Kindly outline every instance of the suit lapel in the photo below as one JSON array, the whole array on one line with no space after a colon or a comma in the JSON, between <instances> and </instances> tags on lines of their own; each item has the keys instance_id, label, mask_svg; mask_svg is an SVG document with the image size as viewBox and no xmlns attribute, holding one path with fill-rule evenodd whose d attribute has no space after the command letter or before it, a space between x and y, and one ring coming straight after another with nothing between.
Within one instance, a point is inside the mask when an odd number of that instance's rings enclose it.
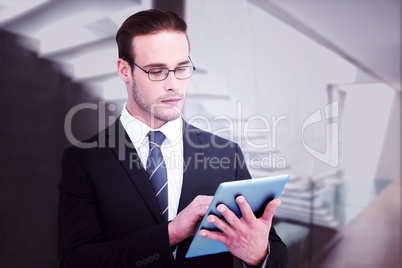
<instances>
[{"instance_id":1,"label":"suit lapel","mask_svg":"<svg viewBox=\"0 0 402 268\"><path fill-rule=\"evenodd\" d=\"M179 205L178 209L178 213L191 203L191 201L195 198L200 180L202 168L196 168L197 164L196 160L202 153L202 141L200 131L196 128L190 125L183 120L183 134L184 132L183 139L183 158L184 162L183 171L183 183Z\"/></svg>"},{"instance_id":2,"label":"suit lapel","mask_svg":"<svg viewBox=\"0 0 402 268\"><path fill-rule=\"evenodd\" d=\"M154 215L158 222L163 223L164 219L160 208L156 198L151 184L148 179L148 176L139 158L138 154L120 121L119 117L106 131L106 145L112 150L122 167L125 171L139 194L140 194L150 210ZM183 120L183 158L184 162L183 171L183 182L180 200L179 202L178 213L191 203L191 201L195 198L203 169L196 166L197 155L202 157L202 139L200 131L196 128L190 125Z\"/></svg>"},{"instance_id":3,"label":"suit lapel","mask_svg":"<svg viewBox=\"0 0 402 268\"><path fill-rule=\"evenodd\" d=\"M106 140L108 146L113 152L130 179L137 191L142 197L149 209L154 215L158 222L162 223L165 222L160 208L156 198L151 184L149 181L148 176L141 162L137 152L120 121L120 117L111 125L108 130L109 133Z\"/></svg>"}]
</instances>

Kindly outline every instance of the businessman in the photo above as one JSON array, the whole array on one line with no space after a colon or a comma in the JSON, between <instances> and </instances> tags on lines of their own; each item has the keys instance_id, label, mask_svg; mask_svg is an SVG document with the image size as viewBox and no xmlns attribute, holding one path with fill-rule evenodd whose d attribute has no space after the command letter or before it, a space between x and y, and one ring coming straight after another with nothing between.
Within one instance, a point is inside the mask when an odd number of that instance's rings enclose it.
<instances>
[{"instance_id":1,"label":"businessman","mask_svg":"<svg viewBox=\"0 0 402 268\"><path fill-rule=\"evenodd\" d=\"M190 56L190 45L186 32L187 26L183 19L171 12L153 9L139 12L131 16L123 23L116 36L119 54L117 65L118 74L127 87L128 99L119 118L107 128L88 140L67 149L63 152L62 173L59 185L58 226L58 260L61 268L95 267L233 267L233 255L241 259L243 267L287 267L287 248L271 226L273 214L280 201L275 199L267 205L262 216L256 219L244 197L240 196L235 199L243 215L239 218L222 203L217 209L223 215L224 219L209 214L208 220L221 231L200 230L200 235L209 239L217 240L225 244L229 252L193 258L184 257L198 226L210 203L215 190L221 182L247 179L251 177L244 163L244 157L237 144L196 128L185 121L181 114L189 80L195 69Z\"/></svg>"}]
</instances>

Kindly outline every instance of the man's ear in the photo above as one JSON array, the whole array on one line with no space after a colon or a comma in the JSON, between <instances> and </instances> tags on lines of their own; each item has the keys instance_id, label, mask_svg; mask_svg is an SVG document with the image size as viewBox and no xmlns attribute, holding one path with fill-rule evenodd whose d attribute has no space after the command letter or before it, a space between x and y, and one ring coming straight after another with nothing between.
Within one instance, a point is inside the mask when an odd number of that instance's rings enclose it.
<instances>
[{"instance_id":1,"label":"man's ear","mask_svg":"<svg viewBox=\"0 0 402 268\"><path fill-rule=\"evenodd\" d=\"M131 74L131 69L127 61L122 60L124 59L119 58L117 61L117 67L118 73L120 77L124 82L128 83L129 82L130 72Z\"/></svg>"}]
</instances>

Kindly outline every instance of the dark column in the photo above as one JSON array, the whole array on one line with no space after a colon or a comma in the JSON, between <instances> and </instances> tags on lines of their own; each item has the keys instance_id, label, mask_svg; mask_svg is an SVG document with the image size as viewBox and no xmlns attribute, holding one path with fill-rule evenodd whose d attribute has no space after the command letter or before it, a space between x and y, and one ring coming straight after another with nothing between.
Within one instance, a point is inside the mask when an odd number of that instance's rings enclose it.
<instances>
[{"instance_id":1,"label":"dark column","mask_svg":"<svg viewBox=\"0 0 402 268\"><path fill-rule=\"evenodd\" d=\"M0 143L0 267L7 268L27 267L34 268L51 268L57 266L56 255L57 244L56 233L56 224L58 193L57 187L60 176L61 153L63 148L70 145L66 138L64 131L64 122L68 111L77 104L88 102L98 104L99 100L89 94L84 85L74 83L60 71L58 65L50 61L38 57L35 52L27 48L32 41L0 30ZM94 135L98 130L98 111L87 109L76 114L72 125L73 133L78 140Z\"/></svg>"},{"instance_id":2,"label":"dark column","mask_svg":"<svg viewBox=\"0 0 402 268\"><path fill-rule=\"evenodd\" d=\"M153 8L162 9L175 12L178 15L184 19L185 17L185 0L153 0Z\"/></svg>"}]
</instances>

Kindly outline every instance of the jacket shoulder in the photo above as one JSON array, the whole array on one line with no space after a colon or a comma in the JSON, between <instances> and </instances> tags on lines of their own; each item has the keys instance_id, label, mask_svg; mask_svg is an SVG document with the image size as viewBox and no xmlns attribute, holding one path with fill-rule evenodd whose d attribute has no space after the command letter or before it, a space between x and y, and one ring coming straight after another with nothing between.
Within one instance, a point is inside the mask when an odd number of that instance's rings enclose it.
<instances>
[{"instance_id":1,"label":"jacket shoulder","mask_svg":"<svg viewBox=\"0 0 402 268\"><path fill-rule=\"evenodd\" d=\"M200 139L202 144L206 144L215 145L221 148L222 147L238 147L238 144L235 142L207 131L201 129L191 124L187 123L185 123L184 134L184 139L191 140L194 136Z\"/></svg>"},{"instance_id":2,"label":"jacket shoulder","mask_svg":"<svg viewBox=\"0 0 402 268\"><path fill-rule=\"evenodd\" d=\"M64 151L79 151L85 149L85 150L94 149L99 149L108 147L111 145L116 143L116 137L120 133L126 137L125 131L120 122L119 117L116 121L104 129L100 131L94 135L88 138L71 145L64 149Z\"/></svg>"}]
</instances>

